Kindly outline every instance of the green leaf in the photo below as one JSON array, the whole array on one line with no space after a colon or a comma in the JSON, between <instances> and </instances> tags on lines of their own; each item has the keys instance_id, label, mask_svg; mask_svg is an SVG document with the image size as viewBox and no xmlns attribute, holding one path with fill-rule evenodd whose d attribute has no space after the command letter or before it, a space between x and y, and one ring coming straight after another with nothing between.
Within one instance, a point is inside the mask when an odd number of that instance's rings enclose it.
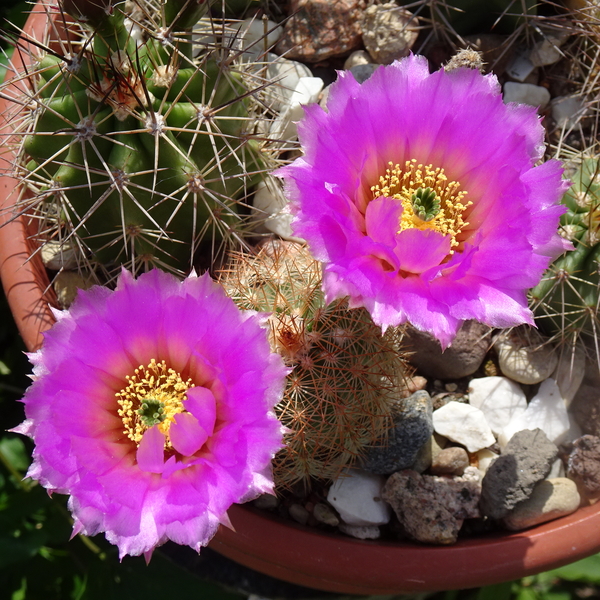
<instances>
[{"instance_id":1,"label":"green leaf","mask_svg":"<svg viewBox=\"0 0 600 600\"><path fill-rule=\"evenodd\" d=\"M512 582L505 582L499 584L481 587L476 597L476 600L508 600L511 598L512 586Z\"/></svg>"},{"instance_id":2,"label":"green leaf","mask_svg":"<svg viewBox=\"0 0 600 600\"><path fill-rule=\"evenodd\" d=\"M5 435L0 440L0 453L4 459L11 465L14 470L24 473L27 471L30 462L27 450L23 441L20 437Z\"/></svg>"},{"instance_id":3,"label":"green leaf","mask_svg":"<svg viewBox=\"0 0 600 600\"><path fill-rule=\"evenodd\" d=\"M557 569L548 572L555 576L568 581L582 581L595 584L600 583L600 553L589 557Z\"/></svg>"},{"instance_id":4,"label":"green leaf","mask_svg":"<svg viewBox=\"0 0 600 600\"><path fill-rule=\"evenodd\" d=\"M20 531L19 537L4 534L0 534L0 570L14 564L31 558L37 554L46 541L46 537L45 532L35 529L30 531L24 530Z\"/></svg>"},{"instance_id":5,"label":"green leaf","mask_svg":"<svg viewBox=\"0 0 600 600\"><path fill-rule=\"evenodd\" d=\"M534 589L528 587L524 587L519 590L515 596L514 600L540 600L540 598Z\"/></svg>"}]
</instances>

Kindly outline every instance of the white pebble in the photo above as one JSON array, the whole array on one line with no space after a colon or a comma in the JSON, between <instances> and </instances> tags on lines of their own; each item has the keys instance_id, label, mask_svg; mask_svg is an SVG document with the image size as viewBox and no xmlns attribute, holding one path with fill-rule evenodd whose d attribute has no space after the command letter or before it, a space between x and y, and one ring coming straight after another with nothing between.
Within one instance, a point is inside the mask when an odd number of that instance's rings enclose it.
<instances>
[{"instance_id":1,"label":"white pebble","mask_svg":"<svg viewBox=\"0 0 600 600\"><path fill-rule=\"evenodd\" d=\"M525 394L519 385L506 377L492 376L470 380L469 385L469 401L471 405L477 407L483 412L492 432L499 434L508 424L513 417L524 412L527 407L527 402Z\"/></svg>"},{"instance_id":2,"label":"white pebble","mask_svg":"<svg viewBox=\"0 0 600 600\"><path fill-rule=\"evenodd\" d=\"M291 225L292 219L292 215L282 189L280 183L269 176L265 180L258 183L253 199L253 218L257 225L254 230L258 233L272 232L287 240L300 242L304 241L293 235Z\"/></svg>"},{"instance_id":3,"label":"white pebble","mask_svg":"<svg viewBox=\"0 0 600 600\"><path fill-rule=\"evenodd\" d=\"M484 475L488 468L499 455L496 453L488 449L483 449L477 452L478 468L481 474Z\"/></svg>"},{"instance_id":4,"label":"white pebble","mask_svg":"<svg viewBox=\"0 0 600 600\"><path fill-rule=\"evenodd\" d=\"M549 440L557 444L562 442L571 427L566 407L555 380L550 378L542 383L537 394L530 402L525 412L514 417L500 435L498 440L501 446L505 446L513 435L519 431L539 428L545 433Z\"/></svg>"},{"instance_id":5,"label":"white pebble","mask_svg":"<svg viewBox=\"0 0 600 600\"><path fill-rule=\"evenodd\" d=\"M459 480L464 481L478 483L482 480L482 474L478 468L473 466L466 467L462 476L454 478L455 481Z\"/></svg>"},{"instance_id":6,"label":"white pebble","mask_svg":"<svg viewBox=\"0 0 600 600\"><path fill-rule=\"evenodd\" d=\"M299 62L286 59L269 53L268 58L273 60L269 61L266 70L266 78L274 84L267 89L272 93L274 102L273 109L277 111L283 110L290 102L290 100L301 78L306 77L312 77L312 72L307 66Z\"/></svg>"},{"instance_id":7,"label":"white pebble","mask_svg":"<svg viewBox=\"0 0 600 600\"><path fill-rule=\"evenodd\" d=\"M550 101L550 92L544 87L526 83L510 82L506 82L503 89L504 93L504 103L516 103L527 104L542 109L546 107Z\"/></svg>"},{"instance_id":8,"label":"white pebble","mask_svg":"<svg viewBox=\"0 0 600 600\"><path fill-rule=\"evenodd\" d=\"M256 56L263 56L276 44L280 37L282 32L282 27L271 21L263 22L262 19L251 18L244 20L235 26L239 33L237 40L241 48Z\"/></svg>"},{"instance_id":9,"label":"white pebble","mask_svg":"<svg viewBox=\"0 0 600 600\"><path fill-rule=\"evenodd\" d=\"M523 54L517 54L508 67L506 73L512 78L520 82L524 82L530 74L534 71L535 67L529 59Z\"/></svg>"},{"instance_id":10,"label":"white pebble","mask_svg":"<svg viewBox=\"0 0 600 600\"><path fill-rule=\"evenodd\" d=\"M385 477L373 474L360 470L349 470L341 474L330 488L327 497L328 502L333 506L345 523L349 525L362 526L382 525L389 523L391 516L391 507L382 500L382 489L385 483Z\"/></svg>"},{"instance_id":11,"label":"white pebble","mask_svg":"<svg viewBox=\"0 0 600 600\"><path fill-rule=\"evenodd\" d=\"M270 138L283 141L295 141L297 138L297 122L304 116L304 110L302 106L316 102L323 87L323 79L316 77L301 77L299 80L293 93L290 97L286 106L272 124Z\"/></svg>"},{"instance_id":12,"label":"white pebble","mask_svg":"<svg viewBox=\"0 0 600 600\"><path fill-rule=\"evenodd\" d=\"M354 537L358 539L378 539L381 535L380 530L378 526L354 526L341 523L339 526L339 530L347 535Z\"/></svg>"},{"instance_id":13,"label":"white pebble","mask_svg":"<svg viewBox=\"0 0 600 600\"><path fill-rule=\"evenodd\" d=\"M544 66L553 64L559 61L563 55L558 48L557 40L550 37L537 43L531 51L529 58L534 66Z\"/></svg>"},{"instance_id":14,"label":"white pebble","mask_svg":"<svg viewBox=\"0 0 600 600\"><path fill-rule=\"evenodd\" d=\"M483 412L474 406L456 401L450 401L445 405L433 412L433 424L435 432L455 442L465 446L469 452L475 452L494 443L495 439Z\"/></svg>"}]
</instances>

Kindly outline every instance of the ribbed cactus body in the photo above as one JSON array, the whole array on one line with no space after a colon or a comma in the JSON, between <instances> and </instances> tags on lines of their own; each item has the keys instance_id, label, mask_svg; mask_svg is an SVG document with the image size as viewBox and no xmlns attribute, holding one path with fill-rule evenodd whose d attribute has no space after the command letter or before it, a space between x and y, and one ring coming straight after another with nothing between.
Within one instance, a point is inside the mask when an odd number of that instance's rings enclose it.
<instances>
[{"instance_id":1,"label":"ribbed cactus body","mask_svg":"<svg viewBox=\"0 0 600 600\"><path fill-rule=\"evenodd\" d=\"M346 300L341 300L325 305L321 288L320 264L312 259L306 247L288 242L277 241L265 245L256 256L239 255L222 280L229 295L243 308L270 312L271 347L281 354L292 370L288 377L284 398L276 407L277 416L289 430L284 439L286 447L279 452L273 461L276 483L281 489L301 482L308 487L311 479L333 480L343 468L354 463L370 445L382 443L391 424L392 409L404 390L407 367L400 347L401 331L391 328L383 335L380 328L374 325L365 309L348 309Z\"/></svg>"},{"instance_id":2,"label":"ribbed cactus body","mask_svg":"<svg viewBox=\"0 0 600 600\"><path fill-rule=\"evenodd\" d=\"M192 60L191 32L165 34L163 30L145 31L147 38L142 44L130 37L131 27L117 5L102 19L96 15L94 29L75 55L59 56L48 54L39 61L35 84L35 121L22 146L32 182L39 182L37 194L47 204L56 204L67 232L80 238L94 260L107 264L154 264L184 270L190 266L194 247L203 239L218 245L224 238L239 237L242 226L238 208L260 167L259 148L249 134L248 91L241 77L215 47L201 46L200 56ZM163 13L181 21L183 17L166 1L162 3Z\"/></svg>"},{"instance_id":3,"label":"ribbed cactus body","mask_svg":"<svg viewBox=\"0 0 600 600\"><path fill-rule=\"evenodd\" d=\"M571 334L598 335L600 331L598 316L600 281L599 271L600 265L600 164L598 160L590 158L583 161L572 179L573 183L563 198L563 203L567 206L567 210L561 218L561 233L573 242L575 249L560 256L551 266L538 286L533 289L531 293L540 326L550 333L565 337Z\"/></svg>"}]
</instances>

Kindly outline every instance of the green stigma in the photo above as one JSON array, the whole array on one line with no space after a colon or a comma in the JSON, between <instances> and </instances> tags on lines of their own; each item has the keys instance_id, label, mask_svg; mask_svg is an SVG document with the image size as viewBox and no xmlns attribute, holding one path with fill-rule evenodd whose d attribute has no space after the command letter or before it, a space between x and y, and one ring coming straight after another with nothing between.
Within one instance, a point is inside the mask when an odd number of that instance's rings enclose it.
<instances>
[{"instance_id":1,"label":"green stigma","mask_svg":"<svg viewBox=\"0 0 600 600\"><path fill-rule=\"evenodd\" d=\"M440 202L436 195L435 191L428 187L426 188L419 188L412 194L411 201L414 214L423 221L427 222L432 220L440 211Z\"/></svg>"},{"instance_id":2,"label":"green stigma","mask_svg":"<svg viewBox=\"0 0 600 600\"><path fill-rule=\"evenodd\" d=\"M150 398L145 398L141 404L140 408L135 411L139 416L142 423L145 427L149 428L160 423L165 420L166 416L164 412L164 404L158 400Z\"/></svg>"}]
</instances>

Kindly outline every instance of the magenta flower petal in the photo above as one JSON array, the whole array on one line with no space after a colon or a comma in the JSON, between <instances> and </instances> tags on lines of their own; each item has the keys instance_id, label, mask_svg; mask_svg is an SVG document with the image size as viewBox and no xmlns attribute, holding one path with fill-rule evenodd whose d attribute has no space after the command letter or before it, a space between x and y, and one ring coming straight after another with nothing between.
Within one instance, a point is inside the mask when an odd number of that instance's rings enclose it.
<instances>
[{"instance_id":1,"label":"magenta flower petal","mask_svg":"<svg viewBox=\"0 0 600 600\"><path fill-rule=\"evenodd\" d=\"M217 414L216 400L213 393L208 388L197 386L189 390L187 394L187 399L184 403L186 410L194 416L202 429L206 432L207 436L212 435L214 430Z\"/></svg>"},{"instance_id":2,"label":"magenta flower petal","mask_svg":"<svg viewBox=\"0 0 600 600\"><path fill-rule=\"evenodd\" d=\"M328 301L348 295L351 307L365 306L382 328L407 322L436 336L444 347L450 344L458 328L466 319L475 319L493 326L510 326L533 321L526 302L526 290L536 285L550 262L572 246L557 234L559 217L565 209L558 203L568 184L561 180L562 169L557 160L534 166L544 153L544 131L533 107L503 103L497 77L466 69L430 73L424 57L411 56L379 69L361 85L345 71L331 87L326 111L317 105L308 107L298 129L305 156L275 172L284 178L294 217L294 233L307 241L315 257L324 263L323 287Z\"/></svg>"},{"instance_id":3,"label":"magenta flower petal","mask_svg":"<svg viewBox=\"0 0 600 600\"><path fill-rule=\"evenodd\" d=\"M171 442L175 450L184 456L190 456L196 453L204 444L209 436L208 432L202 427L195 416L190 413L180 413L175 416L174 421L170 428L169 433Z\"/></svg>"},{"instance_id":4,"label":"magenta flower petal","mask_svg":"<svg viewBox=\"0 0 600 600\"><path fill-rule=\"evenodd\" d=\"M444 258L449 255L450 247L450 239L437 231L429 230L409 229L398 234L396 251L399 257L400 263L402 270L408 273L420 274L439 265Z\"/></svg>"},{"instance_id":5,"label":"magenta flower petal","mask_svg":"<svg viewBox=\"0 0 600 600\"><path fill-rule=\"evenodd\" d=\"M153 473L159 473L163 471L164 461L165 435L155 426L144 432L136 452L136 460L139 467L142 471Z\"/></svg>"},{"instance_id":6,"label":"magenta flower petal","mask_svg":"<svg viewBox=\"0 0 600 600\"><path fill-rule=\"evenodd\" d=\"M81 292L70 310L57 313L57 324L47 333L41 350L29 356L34 368L34 381L24 396L26 419L16 430L35 440L34 461L27 473L50 491L68 494L75 532L89 535L104 532L109 541L119 546L120 557L128 554L149 556L154 548L170 539L198 550L209 542L221 523L228 523L226 512L233 503L245 501L273 489L270 461L282 444L282 428L272 409L282 396L287 372L280 357L270 352L264 315L240 311L208 275L188 277L184 282L155 269L135 279L124 270L114 291L97 287Z\"/></svg>"}]
</instances>

